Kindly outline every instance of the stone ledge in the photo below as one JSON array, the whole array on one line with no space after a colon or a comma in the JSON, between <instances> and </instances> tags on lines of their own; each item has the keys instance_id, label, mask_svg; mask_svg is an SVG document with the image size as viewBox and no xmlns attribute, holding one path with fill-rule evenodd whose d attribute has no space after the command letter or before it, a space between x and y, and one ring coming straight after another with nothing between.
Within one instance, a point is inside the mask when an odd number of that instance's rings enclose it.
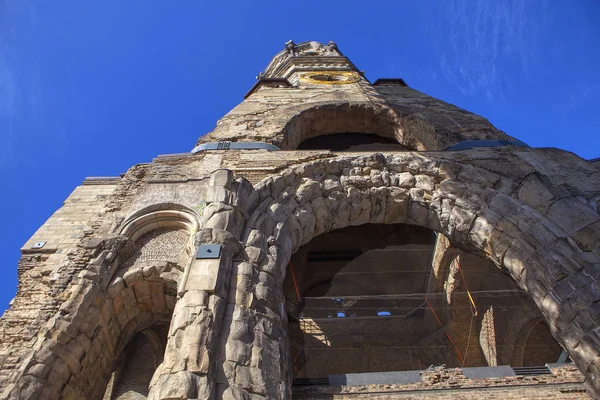
<instances>
[{"instance_id":1,"label":"stone ledge","mask_svg":"<svg viewBox=\"0 0 600 400\"><path fill-rule=\"evenodd\" d=\"M405 81L401 78L378 78L373 84L373 86L408 86Z\"/></svg>"},{"instance_id":2,"label":"stone ledge","mask_svg":"<svg viewBox=\"0 0 600 400\"><path fill-rule=\"evenodd\" d=\"M498 391L508 389L518 392L522 389L531 388L536 391L542 388L546 388L552 392L554 388L560 392L563 399L570 398L589 398L585 391L583 375L572 363L557 366L556 364L548 365L553 374L525 376L491 373L489 377L468 379L461 368L432 367L422 371L407 371L403 373L414 372L420 374L420 379L411 383L404 381L396 383L367 384L348 386L294 386L293 392L295 397L304 398L320 398L328 396L362 395L367 396L375 395L408 394L416 395L422 393L423 398L446 397L451 391L454 395L467 396L474 396L464 398L482 398L480 390ZM490 367L491 372L495 372L494 367Z\"/></svg>"},{"instance_id":3,"label":"stone ledge","mask_svg":"<svg viewBox=\"0 0 600 400\"><path fill-rule=\"evenodd\" d=\"M96 177L86 177L82 183L82 185L112 185L119 182L122 178L119 176L100 176Z\"/></svg>"}]
</instances>

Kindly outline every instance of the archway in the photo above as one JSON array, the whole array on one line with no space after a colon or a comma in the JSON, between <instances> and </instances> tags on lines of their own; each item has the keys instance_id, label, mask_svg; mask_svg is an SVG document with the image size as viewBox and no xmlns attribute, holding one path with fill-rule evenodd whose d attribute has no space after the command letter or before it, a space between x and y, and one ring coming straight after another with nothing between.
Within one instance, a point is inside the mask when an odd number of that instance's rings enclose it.
<instances>
[{"instance_id":1,"label":"archway","mask_svg":"<svg viewBox=\"0 0 600 400\"><path fill-rule=\"evenodd\" d=\"M534 316L522 323L513 325L512 329L517 333L511 346L507 349L511 358L511 365L518 366L538 366L547 363L557 363L563 350L558 343L548 340L551 335L550 328L543 318L538 316Z\"/></svg>"},{"instance_id":2,"label":"archway","mask_svg":"<svg viewBox=\"0 0 600 400\"><path fill-rule=\"evenodd\" d=\"M558 361L563 350L559 344L551 340L552 336L549 328L546 322L541 319L531 330L524 347L525 347L524 355L522 363L523 366L535 366L544 365L549 360Z\"/></svg>"},{"instance_id":3,"label":"archway","mask_svg":"<svg viewBox=\"0 0 600 400\"><path fill-rule=\"evenodd\" d=\"M134 336L122 352L117 369L111 377L104 395L104 399L129 400L146 399L148 394L152 376L164 357L164 350L168 328L168 324L161 324L142 331Z\"/></svg>"},{"instance_id":4,"label":"archway","mask_svg":"<svg viewBox=\"0 0 600 400\"><path fill-rule=\"evenodd\" d=\"M112 301L106 306L114 315L121 328L121 333L116 349L113 353L112 374L104 395L107 400L115 400L143 398L148 394L149 385L154 372L162 360L167 339L167 333L177 297L177 286L186 265L190 262L193 246L189 231L175 227L161 227L148 231L148 223L137 225L148 232L141 235L131 234L137 239L129 250L121 254L120 266L115 273L113 285L121 288L112 290Z\"/></svg>"},{"instance_id":5,"label":"archway","mask_svg":"<svg viewBox=\"0 0 600 400\"><path fill-rule=\"evenodd\" d=\"M120 366L120 358L129 343L141 332L159 328L169 323L176 299L178 279L193 253L193 238L198 226L197 215L181 206L177 210L141 211L124 222L121 235L111 236L102 243L96 255L87 268L79 277L81 281L74 289L56 317L51 320L52 325L38 351L32 356L24 375L14 390L17 396L32 398L98 399L103 397L112 374ZM157 251L167 242L167 251Z\"/></svg>"},{"instance_id":6,"label":"archway","mask_svg":"<svg viewBox=\"0 0 600 400\"><path fill-rule=\"evenodd\" d=\"M252 298L252 309L244 302L237 302L228 315L245 315L244 325L270 327L258 329L248 328L250 335L243 340L249 345L268 350L269 358L238 357L234 354L225 355L224 365L234 364L237 370L254 371L252 380L241 381L234 377L229 380L230 390L249 390L277 397L291 387L292 356L284 335L286 323L281 306L284 301L282 282L292 256L302 246L321 234L337 229L370 223L409 224L427 228L444 235L460 249L486 258L506 271L540 308L555 338L559 339L581 369L589 374L595 355L593 340L567 322L576 315L596 327L594 316L570 313L553 293L557 280L569 275L564 254L582 252L579 248L559 238L551 232L539 232L541 226L552 226L552 221L522 201L506 194L499 183L503 178L490 172L443 159L411 153L346 157L312 162L264 180L256 189L261 201L247 220L244 238L249 263L260 272L257 283L241 282L235 277L230 283ZM570 295L581 297L583 290L595 299L591 286L593 279L579 274L579 292ZM275 370L284 384L269 386ZM563 271L563 276L547 273L549 268L555 271ZM528 183L524 181L515 185L514 192ZM270 315L280 315L281 321L276 324Z\"/></svg>"},{"instance_id":7,"label":"archway","mask_svg":"<svg viewBox=\"0 0 600 400\"><path fill-rule=\"evenodd\" d=\"M284 143L277 143L283 149L289 150L306 148L339 150L354 146L370 144L372 148L374 144L385 145L391 151L404 151L408 149L420 149L424 148L416 138L405 138L401 120L391 108L375 106L371 103L356 102L358 103L345 102L343 103L333 103L311 104L308 109L305 105L295 113L283 127ZM290 114L295 110L287 110ZM336 136L326 137L330 135Z\"/></svg>"}]
</instances>

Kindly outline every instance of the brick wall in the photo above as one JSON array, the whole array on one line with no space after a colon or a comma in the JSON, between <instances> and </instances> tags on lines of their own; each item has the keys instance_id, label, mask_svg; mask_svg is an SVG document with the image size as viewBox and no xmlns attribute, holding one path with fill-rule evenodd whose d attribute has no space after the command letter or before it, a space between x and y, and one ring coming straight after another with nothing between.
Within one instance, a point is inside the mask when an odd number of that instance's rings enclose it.
<instances>
[{"instance_id":1,"label":"brick wall","mask_svg":"<svg viewBox=\"0 0 600 400\"><path fill-rule=\"evenodd\" d=\"M397 385L393 384L381 385L349 386L314 386L294 389L293 397L297 399L355 399L359 398L378 399L454 399L468 400L491 399L590 399L583 385L583 376L571 363L552 369L552 375L505 377L501 378L467 379L459 368L453 368L435 367L421 372L421 381L413 384Z\"/></svg>"},{"instance_id":2,"label":"brick wall","mask_svg":"<svg viewBox=\"0 0 600 400\"><path fill-rule=\"evenodd\" d=\"M148 393L149 384L156 367L153 353L152 344L144 334L140 333L136 337L128 347L126 360L119 375L114 394L112 399L119 400L132 400L145 399Z\"/></svg>"}]
</instances>

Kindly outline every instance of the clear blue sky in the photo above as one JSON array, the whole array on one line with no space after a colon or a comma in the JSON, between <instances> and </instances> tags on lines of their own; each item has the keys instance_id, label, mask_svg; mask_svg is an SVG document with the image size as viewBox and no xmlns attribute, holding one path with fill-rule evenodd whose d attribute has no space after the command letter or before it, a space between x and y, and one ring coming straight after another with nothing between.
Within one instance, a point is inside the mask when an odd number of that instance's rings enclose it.
<instances>
[{"instance_id":1,"label":"clear blue sky","mask_svg":"<svg viewBox=\"0 0 600 400\"><path fill-rule=\"evenodd\" d=\"M463 0L363 2L292 1L150 1L0 0L0 189L3 214L0 247L0 313L15 294L19 248L86 176L116 175L159 154L190 151L198 137L212 130L217 120L242 100L258 74L286 41L331 40L372 80L382 77L402 77L412 87L486 117L499 128L535 147L560 147L587 159L600 157L600 3L596 0L551 1L521 0Z\"/></svg>"}]
</instances>

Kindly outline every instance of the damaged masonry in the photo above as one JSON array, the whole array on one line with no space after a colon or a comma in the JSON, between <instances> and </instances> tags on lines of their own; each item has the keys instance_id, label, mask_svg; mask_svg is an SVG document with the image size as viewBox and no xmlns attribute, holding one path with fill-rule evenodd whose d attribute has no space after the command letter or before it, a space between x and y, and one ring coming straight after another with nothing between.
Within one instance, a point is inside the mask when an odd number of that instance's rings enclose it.
<instances>
[{"instance_id":1,"label":"damaged masonry","mask_svg":"<svg viewBox=\"0 0 600 400\"><path fill-rule=\"evenodd\" d=\"M464 399L477 399L487 392L506 398L598 398L600 394L600 164L558 149L532 148L496 129L484 118L414 90L401 79L380 79L371 84L334 43L290 42L274 57L242 102L221 119L213 131L201 137L192 152L159 156L150 163L135 165L121 177L87 178L21 249L18 294L0 321L0 398L13 399L247 399L342 398L352 395L388 397L407 392L426 399L459 394Z\"/></svg>"}]
</instances>

